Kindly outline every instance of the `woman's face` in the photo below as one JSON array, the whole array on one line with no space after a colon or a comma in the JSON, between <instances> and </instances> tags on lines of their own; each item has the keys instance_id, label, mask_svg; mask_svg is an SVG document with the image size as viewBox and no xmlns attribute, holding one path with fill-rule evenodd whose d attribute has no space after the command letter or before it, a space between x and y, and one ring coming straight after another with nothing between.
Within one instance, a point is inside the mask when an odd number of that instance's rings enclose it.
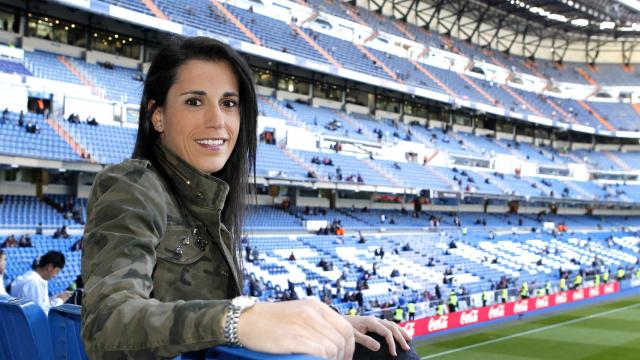
<instances>
[{"instance_id":1,"label":"woman's face","mask_svg":"<svg viewBox=\"0 0 640 360\"><path fill-rule=\"evenodd\" d=\"M161 143L198 170L204 173L215 173L222 169L229 158L236 143L240 125L239 93L237 80L230 65L223 61L216 62L200 60L189 60L178 68L175 82L170 88L164 105L153 114L152 119L154 127L161 132L160 137Z\"/></svg>"}]
</instances>

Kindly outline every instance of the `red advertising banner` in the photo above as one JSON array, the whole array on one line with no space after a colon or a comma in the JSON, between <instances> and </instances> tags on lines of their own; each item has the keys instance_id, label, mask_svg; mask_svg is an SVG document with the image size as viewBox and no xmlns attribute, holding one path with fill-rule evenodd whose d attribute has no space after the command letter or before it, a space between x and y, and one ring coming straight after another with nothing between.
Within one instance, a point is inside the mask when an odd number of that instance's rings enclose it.
<instances>
[{"instance_id":1,"label":"red advertising banner","mask_svg":"<svg viewBox=\"0 0 640 360\"><path fill-rule=\"evenodd\" d=\"M413 336L419 336L484 322L510 316L520 314L564 304L618 292L620 290L618 281L603 285L576 290L571 290L563 292L521 300L461 311L439 316L433 316L403 323L401 325L407 332Z\"/></svg>"}]
</instances>

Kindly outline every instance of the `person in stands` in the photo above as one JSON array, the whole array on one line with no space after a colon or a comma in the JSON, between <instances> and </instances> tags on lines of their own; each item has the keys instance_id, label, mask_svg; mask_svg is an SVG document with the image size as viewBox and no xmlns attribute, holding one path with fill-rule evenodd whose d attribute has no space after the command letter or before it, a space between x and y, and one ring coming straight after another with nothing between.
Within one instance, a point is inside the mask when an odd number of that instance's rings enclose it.
<instances>
[{"instance_id":1,"label":"person in stands","mask_svg":"<svg viewBox=\"0 0 640 360\"><path fill-rule=\"evenodd\" d=\"M8 236L0 247L5 248L14 248L19 247L19 244L17 240L13 234L12 234Z\"/></svg>"},{"instance_id":2,"label":"person in stands","mask_svg":"<svg viewBox=\"0 0 640 360\"><path fill-rule=\"evenodd\" d=\"M32 301L41 306L44 312L48 314L50 308L56 306L63 304L70 296L70 292L63 292L51 298L49 296L48 282L59 274L58 273L65 267L65 256L61 252L55 251L50 251L38 258L35 263L33 269L18 277L11 285L11 295L17 298Z\"/></svg>"}]
</instances>

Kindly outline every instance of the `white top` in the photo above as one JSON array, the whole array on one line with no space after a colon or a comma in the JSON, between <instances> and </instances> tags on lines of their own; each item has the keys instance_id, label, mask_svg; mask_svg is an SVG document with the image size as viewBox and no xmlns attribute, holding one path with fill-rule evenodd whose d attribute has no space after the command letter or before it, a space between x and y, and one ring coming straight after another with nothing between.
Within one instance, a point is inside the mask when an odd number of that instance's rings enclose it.
<instances>
[{"instance_id":1,"label":"white top","mask_svg":"<svg viewBox=\"0 0 640 360\"><path fill-rule=\"evenodd\" d=\"M11 295L14 297L32 301L41 306L41 307L47 315L50 308L56 306L63 304L62 300L58 298L50 299L48 295L48 281L44 280L37 272L31 270L20 276L13 282L11 289Z\"/></svg>"},{"instance_id":2,"label":"white top","mask_svg":"<svg viewBox=\"0 0 640 360\"><path fill-rule=\"evenodd\" d=\"M8 295L7 293L4 285L3 274L0 274L0 295Z\"/></svg>"}]
</instances>

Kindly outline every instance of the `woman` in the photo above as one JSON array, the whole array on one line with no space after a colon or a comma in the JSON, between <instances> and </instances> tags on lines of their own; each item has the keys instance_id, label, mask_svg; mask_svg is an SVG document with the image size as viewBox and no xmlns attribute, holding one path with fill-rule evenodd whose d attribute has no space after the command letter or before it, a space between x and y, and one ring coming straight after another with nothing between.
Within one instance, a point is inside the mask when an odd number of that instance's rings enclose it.
<instances>
[{"instance_id":1,"label":"woman","mask_svg":"<svg viewBox=\"0 0 640 360\"><path fill-rule=\"evenodd\" d=\"M82 276L85 281L82 318L82 334L86 351L92 359L131 358L139 359L173 357L179 354L223 344L240 345L253 350L274 353L304 353L336 359L351 358L356 342L376 351L381 345L364 333L371 330L386 337L391 355L396 353L394 338L406 350L409 336L395 324L366 317L345 318L319 302L307 300L276 303L255 303L241 296L241 265L240 236L249 169L255 169L257 102L249 68L241 57L229 47L213 39L200 37L173 41L158 53L149 69L142 96L138 134L132 159L105 169L96 177L89 200L82 263Z\"/></svg>"}]
</instances>

